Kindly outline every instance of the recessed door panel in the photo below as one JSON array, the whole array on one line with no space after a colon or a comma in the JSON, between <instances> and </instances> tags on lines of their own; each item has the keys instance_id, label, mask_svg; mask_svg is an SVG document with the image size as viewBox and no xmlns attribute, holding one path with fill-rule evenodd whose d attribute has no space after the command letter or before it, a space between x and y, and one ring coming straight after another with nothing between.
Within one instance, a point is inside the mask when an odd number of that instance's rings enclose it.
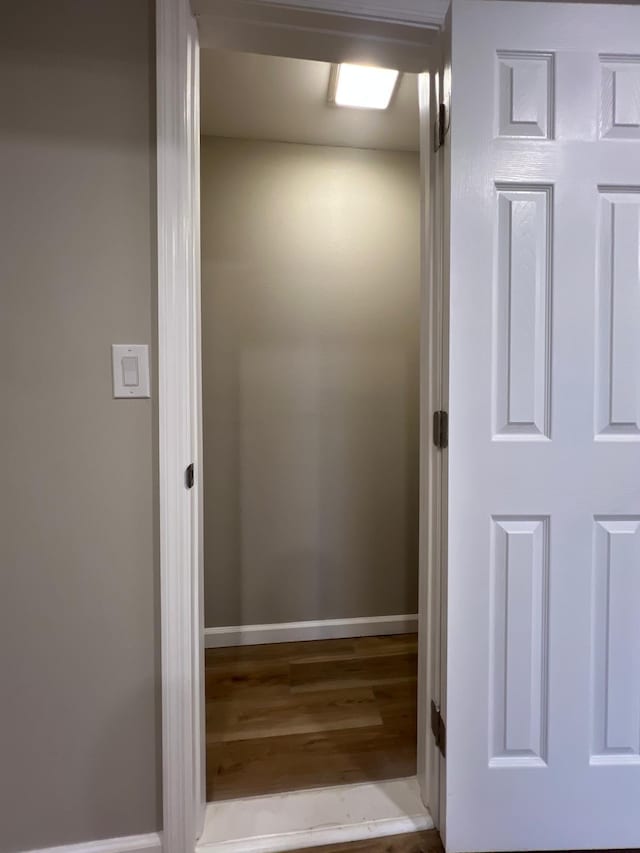
<instances>
[{"instance_id":1,"label":"recessed door panel","mask_svg":"<svg viewBox=\"0 0 640 853\"><path fill-rule=\"evenodd\" d=\"M599 260L596 323L597 358L596 371L596 435L601 440L640 440L640 188L612 188L600 189L599 208Z\"/></svg>"},{"instance_id":2,"label":"recessed door panel","mask_svg":"<svg viewBox=\"0 0 640 853\"><path fill-rule=\"evenodd\" d=\"M603 138L614 139L640 139L640 55L633 56L615 55L601 55L601 134Z\"/></svg>"},{"instance_id":3,"label":"recessed door panel","mask_svg":"<svg viewBox=\"0 0 640 853\"><path fill-rule=\"evenodd\" d=\"M518 438L545 439L550 437L550 386L551 376L550 353L551 265L551 226L552 188L498 184L496 188L497 202L497 241L494 345L495 349L495 414L494 437L500 439Z\"/></svg>"},{"instance_id":4,"label":"recessed door panel","mask_svg":"<svg viewBox=\"0 0 640 853\"><path fill-rule=\"evenodd\" d=\"M509 137L551 138L553 134L553 105L554 83L553 54L517 51L497 51L497 80L499 109L497 135Z\"/></svg>"},{"instance_id":5,"label":"recessed door panel","mask_svg":"<svg viewBox=\"0 0 640 853\"><path fill-rule=\"evenodd\" d=\"M591 764L640 763L640 618L640 517L612 517L595 518L593 584L594 608L593 638L594 668L593 745Z\"/></svg>"},{"instance_id":6,"label":"recessed door panel","mask_svg":"<svg viewBox=\"0 0 640 853\"><path fill-rule=\"evenodd\" d=\"M492 594L492 648L491 653L492 675L490 764L494 767L517 767L544 765L546 757L547 701L548 539L548 518L493 517L492 522Z\"/></svg>"}]
</instances>

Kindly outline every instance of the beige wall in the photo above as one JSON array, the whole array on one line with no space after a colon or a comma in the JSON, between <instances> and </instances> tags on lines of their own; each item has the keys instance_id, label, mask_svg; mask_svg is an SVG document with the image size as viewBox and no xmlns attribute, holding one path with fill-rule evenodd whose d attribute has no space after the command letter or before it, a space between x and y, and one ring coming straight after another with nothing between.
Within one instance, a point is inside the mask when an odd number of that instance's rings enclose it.
<instances>
[{"instance_id":1,"label":"beige wall","mask_svg":"<svg viewBox=\"0 0 640 853\"><path fill-rule=\"evenodd\" d=\"M206 624L210 626L410 613L417 607L419 270L419 166L416 154L207 138L202 147L203 367L204 396Z\"/></svg>"},{"instance_id":2,"label":"beige wall","mask_svg":"<svg viewBox=\"0 0 640 853\"><path fill-rule=\"evenodd\" d=\"M22 0L3 3L0 23L0 341L2 482L0 493L0 851L13 851L158 830L160 823L160 787L155 484L155 401L114 401L111 396L110 349L111 342L152 342L155 323L154 150L154 29L152 0Z\"/></svg>"}]
</instances>

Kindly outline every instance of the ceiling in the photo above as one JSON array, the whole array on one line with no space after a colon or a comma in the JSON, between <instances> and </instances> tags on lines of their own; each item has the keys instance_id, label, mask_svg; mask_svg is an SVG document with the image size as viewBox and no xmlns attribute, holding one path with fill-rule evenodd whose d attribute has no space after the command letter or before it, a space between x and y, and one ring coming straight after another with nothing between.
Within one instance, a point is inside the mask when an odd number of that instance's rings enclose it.
<instances>
[{"instance_id":1,"label":"ceiling","mask_svg":"<svg viewBox=\"0 0 640 853\"><path fill-rule=\"evenodd\" d=\"M201 132L206 135L328 145L396 150L419 150L417 75L404 74L390 107L384 111L363 110L335 107L327 102L330 63L219 50L201 50Z\"/></svg>"}]
</instances>

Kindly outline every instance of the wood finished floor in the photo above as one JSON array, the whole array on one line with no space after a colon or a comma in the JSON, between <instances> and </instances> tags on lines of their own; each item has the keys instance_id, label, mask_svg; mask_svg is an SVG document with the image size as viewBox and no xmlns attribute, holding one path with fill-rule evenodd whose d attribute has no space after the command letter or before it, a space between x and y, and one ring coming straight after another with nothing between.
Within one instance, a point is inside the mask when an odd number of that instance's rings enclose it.
<instances>
[{"instance_id":1,"label":"wood finished floor","mask_svg":"<svg viewBox=\"0 0 640 853\"><path fill-rule=\"evenodd\" d=\"M416 714L417 634L316 641L206 650L205 666L207 753L207 796L209 801L325 786L410 776L416 773ZM420 847L380 847L395 853L419 853Z\"/></svg>"},{"instance_id":2,"label":"wood finished floor","mask_svg":"<svg viewBox=\"0 0 640 853\"><path fill-rule=\"evenodd\" d=\"M292 853L444 853L439 834L435 829L428 831L354 842L303 849Z\"/></svg>"}]
</instances>

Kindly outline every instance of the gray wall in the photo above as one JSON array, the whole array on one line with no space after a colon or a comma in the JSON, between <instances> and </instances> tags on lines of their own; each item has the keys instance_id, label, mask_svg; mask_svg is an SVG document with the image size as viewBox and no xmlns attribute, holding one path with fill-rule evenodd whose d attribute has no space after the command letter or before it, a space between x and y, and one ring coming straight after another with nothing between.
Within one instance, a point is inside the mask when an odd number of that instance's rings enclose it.
<instances>
[{"instance_id":1,"label":"gray wall","mask_svg":"<svg viewBox=\"0 0 640 853\"><path fill-rule=\"evenodd\" d=\"M155 400L115 401L111 398L110 343L151 342L155 323L154 146L154 28L152 0L22 0L1 3L0 33L0 341L2 482L0 493L0 851L13 851L153 831L160 827L160 781L157 604Z\"/></svg>"},{"instance_id":2,"label":"gray wall","mask_svg":"<svg viewBox=\"0 0 640 853\"><path fill-rule=\"evenodd\" d=\"M206 625L211 626L411 613L417 609L419 262L419 166L416 154L210 138L203 140L202 204Z\"/></svg>"}]
</instances>

